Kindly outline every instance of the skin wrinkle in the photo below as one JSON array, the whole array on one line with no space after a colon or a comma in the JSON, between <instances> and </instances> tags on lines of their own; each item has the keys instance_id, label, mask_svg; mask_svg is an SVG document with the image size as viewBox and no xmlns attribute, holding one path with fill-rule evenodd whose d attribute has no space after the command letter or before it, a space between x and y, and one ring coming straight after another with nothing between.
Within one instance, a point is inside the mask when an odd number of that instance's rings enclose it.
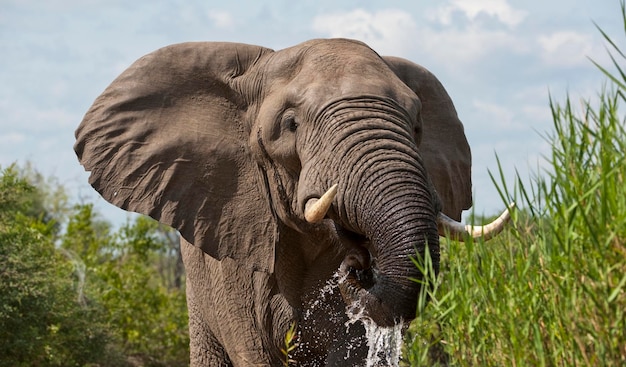
<instances>
[{"instance_id":1,"label":"skin wrinkle","mask_svg":"<svg viewBox=\"0 0 626 367\"><path fill-rule=\"evenodd\" d=\"M332 131L336 129L332 124L344 124L353 120L348 117L354 115L354 119L360 123L364 120L362 116L366 116L365 120L374 120L376 115L388 122L400 128L400 130L405 131L406 122L411 120L408 114L398 104L387 101L385 98L367 97L347 99L330 103L324 110L319 119L320 121L328 121L329 126L327 130Z\"/></svg>"},{"instance_id":2,"label":"skin wrinkle","mask_svg":"<svg viewBox=\"0 0 626 367\"><path fill-rule=\"evenodd\" d=\"M404 138L398 138L400 131L405 132L405 128L399 131L389 130L389 122L400 125L399 120L391 119L382 115L380 116L385 118L379 121L369 113L364 112L354 116L354 120L358 120L359 124L351 124L352 126L348 128L345 127L346 123L351 121L346 119L340 114L330 119L328 130L330 135L334 137L334 145L341 148L338 154L345 154L354 149L355 144L368 143L361 139L355 138L355 134L363 133L364 128L374 132L375 130L377 139L388 139L400 143L393 148L403 148L403 143L405 144L410 141L408 137ZM343 140L354 139L352 145L343 143ZM388 132L381 135L379 132Z\"/></svg>"},{"instance_id":3,"label":"skin wrinkle","mask_svg":"<svg viewBox=\"0 0 626 367\"><path fill-rule=\"evenodd\" d=\"M382 192L383 190L378 188L379 185L383 187L390 185L386 181L390 174L393 174L396 168L385 169L386 164L393 167L392 161L396 166L400 162L387 160L377 152L364 154L359 162L363 162L359 165L355 164L351 165L357 169L350 172L352 173L348 176L347 187L354 187L354 190L358 190L357 186L367 187L371 187L373 192L380 192L380 198L386 197ZM376 208L379 202L380 201L367 197L362 200L367 203ZM416 169L408 170L405 168L400 169L406 172L410 172L411 175L415 175ZM375 172L380 177L376 177L377 181L374 181L374 177L368 176ZM359 223L359 219L357 218L355 223ZM378 181L378 185L373 184ZM372 179L372 183L368 182ZM394 154L388 153L392 156ZM373 157L368 156L373 155Z\"/></svg>"},{"instance_id":4,"label":"skin wrinkle","mask_svg":"<svg viewBox=\"0 0 626 367\"><path fill-rule=\"evenodd\" d=\"M374 174L377 168L383 170L382 172L377 172L376 174L381 175L384 173L393 172L413 174L418 170L416 168L410 165L411 161L407 159L401 159L390 149L381 152L376 150L368 150L364 152L360 152L358 159L353 160L360 163L359 167L355 169L351 176L352 181L363 182L371 178L371 176L365 177L365 175ZM392 163L399 166L396 167L389 167L389 163Z\"/></svg>"},{"instance_id":5,"label":"skin wrinkle","mask_svg":"<svg viewBox=\"0 0 626 367\"><path fill-rule=\"evenodd\" d=\"M270 182L267 170L262 169L264 177L264 181L267 192L269 195L268 202L275 217L283 217L287 218L291 217L295 217L293 206L285 205L281 205L278 209L274 204L275 202L284 203L289 203L291 201L283 183L283 179L279 172L280 169L268 153L263 142L261 130L257 130L257 143L265 159L269 164L271 168L270 170L274 179L275 185L270 185ZM278 201L272 197L272 186L275 186L277 191L279 200ZM293 225L292 221L285 221L289 223ZM276 211L280 208L281 212Z\"/></svg>"},{"instance_id":6,"label":"skin wrinkle","mask_svg":"<svg viewBox=\"0 0 626 367\"><path fill-rule=\"evenodd\" d=\"M371 234L373 246L379 247L380 245L390 248L404 244L404 242L396 242L393 238L407 238L414 237L416 233L422 232L425 227L418 226L411 222L409 218L414 219L416 223L421 223L429 218L428 216L414 215L407 217L406 212L412 206L408 205L404 205L398 208L395 204L406 200L398 199L388 203L383 208L385 216L369 216L365 211L363 221L374 228ZM397 229L393 231L384 230L388 222L396 223ZM421 208L427 203L421 203L414 206ZM431 232L437 228L431 228Z\"/></svg>"},{"instance_id":7,"label":"skin wrinkle","mask_svg":"<svg viewBox=\"0 0 626 367\"><path fill-rule=\"evenodd\" d=\"M385 203L391 202L397 200L405 200L407 194L414 194L414 191L417 186L413 185L409 182L397 182L399 181L389 182L388 176L382 176L377 179L359 185L365 188L366 188L362 194L364 198L364 203L366 203L373 208L379 208L383 207ZM359 184L359 180L355 183Z\"/></svg>"},{"instance_id":8,"label":"skin wrinkle","mask_svg":"<svg viewBox=\"0 0 626 367\"><path fill-rule=\"evenodd\" d=\"M364 143L358 136L363 133L362 127L366 124L360 123L358 130L354 133L349 129L345 129L346 122L355 121L371 121L369 112L378 111L371 108L364 112L357 114L350 114L352 106L349 102L356 101L362 104L365 98L355 98L345 102L341 101L331 103L323 110L322 117L333 115L328 124L331 131L330 135L339 136L338 141L333 144L336 146L328 149L337 153L336 155L347 161L367 161L361 157L354 158L350 160L348 152L353 151L359 151L357 145L362 144L368 144L369 140ZM386 128L381 131L390 131L384 137L390 137L395 140L399 133L406 134L406 129L402 128L398 131L392 130L386 130L390 124L382 122L377 122L367 123L366 127L370 125L372 129L377 128ZM383 149L386 147L380 145L380 142L372 142L372 149ZM351 139L354 145L349 145L341 141L344 135L346 140ZM360 183L360 176L355 177L354 173L347 176ZM394 126L402 126L403 124L398 120L393 120ZM404 147L400 144L391 144L390 148ZM321 162L321 166L327 164L332 165L332 163ZM389 110L391 110L391 106L383 105ZM352 167L354 163L349 163L347 167ZM403 142L405 138L395 141ZM359 154L367 155L367 151ZM397 152L391 154L397 157ZM340 150L334 147L343 147ZM351 187L350 183L346 184ZM354 123L350 125L356 126ZM340 130L343 126L344 130ZM346 119L346 116L351 118ZM362 171L367 173L367 170Z\"/></svg>"}]
</instances>

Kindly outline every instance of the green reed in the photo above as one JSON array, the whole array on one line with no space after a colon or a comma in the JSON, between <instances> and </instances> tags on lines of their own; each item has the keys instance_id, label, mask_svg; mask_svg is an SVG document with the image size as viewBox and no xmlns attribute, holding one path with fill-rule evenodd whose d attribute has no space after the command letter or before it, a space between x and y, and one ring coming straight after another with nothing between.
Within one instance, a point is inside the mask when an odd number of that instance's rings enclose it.
<instances>
[{"instance_id":1,"label":"green reed","mask_svg":"<svg viewBox=\"0 0 626 367\"><path fill-rule=\"evenodd\" d=\"M527 184L518 176L512 184L505 180L501 168L492 178L502 197L503 205L515 200L519 207L508 229L500 236L488 242L480 240L463 242L442 240L441 272L431 293L429 303L418 307L421 315L412 325L406 341L404 364L413 366L440 365L466 366L626 366L626 136L624 106L626 89L625 56L615 42L599 28L608 45L612 63L608 68L593 62L608 79L608 83L594 99L573 103L569 97L563 104L550 100L554 131L544 136L552 148L546 159L548 168L537 171ZM626 31L626 11L622 0L621 9Z\"/></svg>"}]
</instances>

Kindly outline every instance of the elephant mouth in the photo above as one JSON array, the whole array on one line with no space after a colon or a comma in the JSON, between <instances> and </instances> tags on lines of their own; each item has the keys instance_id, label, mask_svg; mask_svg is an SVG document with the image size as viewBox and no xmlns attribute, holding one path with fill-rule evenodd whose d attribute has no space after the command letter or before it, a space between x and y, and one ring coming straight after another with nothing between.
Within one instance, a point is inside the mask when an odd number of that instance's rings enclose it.
<instances>
[{"instance_id":1,"label":"elephant mouth","mask_svg":"<svg viewBox=\"0 0 626 367\"><path fill-rule=\"evenodd\" d=\"M369 242L365 237L361 245L353 246L350 247L339 269L340 280L346 284L346 286L356 290L369 289L375 285L379 277L379 272L376 265L376 259L373 257L368 248Z\"/></svg>"},{"instance_id":2,"label":"elephant mouth","mask_svg":"<svg viewBox=\"0 0 626 367\"><path fill-rule=\"evenodd\" d=\"M338 270L338 287L346 305L346 309L350 317L365 318L371 319L379 326L389 327L397 324L403 320L412 320L415 316L415 307L407 307L386 296L392 296L389 292L398 286L397 280L379 268L376 250L371 241L366 237L336 226L340 238L347 248L346 254Z\"/></svg>"},{"instance_id":3,"label":"elephant mouth","mask_svg":"<svg viewBox=\"0 0 626 367\"><path fill-rule=\"evenodd\" d=\"M343 245L347 248L346 254L339 268L340 281L357 289L370 289L375 283L377 274L376 264L376 260L371 251L371 242L367 237L348 230L342 227L335 222L335 229L338 236Z\"/></svg>"},{"instance_id":4,"label":"elephant mouth","mask_svg":"<svg viewBox=\"0 0 626 367\"><path fill-rule=\"evenodd\" d=\"M381 274L374 264L370 267L364 268L356 267L351 265L352 262L351 255L348 255L339 268L339 289L349 309L355 310L360 309L360 313L364 313L367 317L367 310L369 305L364 302L366 295L371 294L371 290L375 287L380 278Z\"/></svg>"}]
</instances>

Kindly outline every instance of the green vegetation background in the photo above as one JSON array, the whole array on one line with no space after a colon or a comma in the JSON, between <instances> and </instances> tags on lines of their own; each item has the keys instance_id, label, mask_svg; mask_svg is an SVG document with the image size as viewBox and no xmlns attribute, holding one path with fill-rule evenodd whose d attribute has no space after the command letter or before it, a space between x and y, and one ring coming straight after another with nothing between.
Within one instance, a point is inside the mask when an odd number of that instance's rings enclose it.
<instances>
[{"instance_id":1,"label":"green vegetation background","mask_svg":"<svg viewBox=\"0 0 626 367\"><path fill-rule=\"evenodd\" d=\"M69 206L63 188L53 180L46 180L28 167L19 169L14 166L2 170L0 180L0 366L188 366L188 340L184 277L176 233L145 217L140 217L115 231L95 213L91 204ZM67 227L61 232L61 223Z\"/></svg>"},{"instance_id":2,"label":"green vegetation background","mask_svg":"<svg viewBox=\"0 0 626 367\"><path fill-rule=\"evenodd\" d=\"M578 103L550 101L555 130L544 136L553 149L546 158L549 168L537 172L525 186L521 178L506 183L500 171L492 176L505 204L515 200L520 208L513 215L512 224L504 234L488 242L470 240L463 242L442 240L442 269L428 295L429 302L419 302L419 316L407 332L402 364L413 366L439 365L468 366L626 366L626 135L624 114L620 110L626 100L626 74L622 69L626 57L610 36L604 34L614 65L597 65L608 81L598 94ZM64 188L53 179L42 178L33 168L11 166L0 171L0 366L188 366L188 339L183 272L176 233L143 216L115 230L95 213L91 204L69 205ZM621 13L626 27L626 9L622 0Z\"/></svg>"},{"instance_id":3,"label":"green vegetation background","mask_svg":"<svg viewBox=\"0 0 626 367\"><path fill-rule=\"evenodd\" d=\"M560 104L550 100L554 131L544 136L552 150L546 158L548 169L537 172L525 186L519 177L512 183L505 181L500 171L491 178L499 189L504 203L515 201L520 209L514 214L510 230L490 241L442 242L441 272L428 304L420 302L420 317L412 324L405 348L405 363L412 366L452 365L457 366L626 366L626 134L624 113L620 111L626 100L626 74L623 69L626 59L619 46L599 28L607 43L613 64L609 66L596 65L609 81L597 95L575 104L568 99ZM621 13L626 32L626 8L622 0Z\"/></svg>"}]
</instances>

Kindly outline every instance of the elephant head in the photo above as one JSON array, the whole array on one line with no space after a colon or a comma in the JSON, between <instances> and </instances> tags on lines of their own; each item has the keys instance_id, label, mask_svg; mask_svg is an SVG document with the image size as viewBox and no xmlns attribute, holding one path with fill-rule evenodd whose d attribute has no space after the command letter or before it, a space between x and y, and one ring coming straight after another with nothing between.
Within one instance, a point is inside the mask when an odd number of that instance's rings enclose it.
<instances>
[{"instance_id":1,"label":"elephant head","mask_svg":"<svg viewBox=\"0 0 626 367\"><path fill-rule=\"evenodd\" d=\"M286 230L301 236L316 234L322 249L332 245L344 259L337 265L343 276L343 293L347 303L358 302L379 326L414 317L419 284L410 279L423 276L409 258L429 252L436 270L439 263L439 232L466 233L464 228L439 219L450 217L459 220L461 211L471 206L470 151L460 122L445 89L429 71L403 59L381 57L361 42L340 39L310 41L279 51L251 45L227 43L187 43L165 47L140 59L118 77L93 104L76 132L75 151L86 170L91 171L90 184L107 200L120 208L148 215L179 230L183 238L216 259L232 258L243 266L273 273L278 243L284 246Z\"/></svg>"}]
</instances>

